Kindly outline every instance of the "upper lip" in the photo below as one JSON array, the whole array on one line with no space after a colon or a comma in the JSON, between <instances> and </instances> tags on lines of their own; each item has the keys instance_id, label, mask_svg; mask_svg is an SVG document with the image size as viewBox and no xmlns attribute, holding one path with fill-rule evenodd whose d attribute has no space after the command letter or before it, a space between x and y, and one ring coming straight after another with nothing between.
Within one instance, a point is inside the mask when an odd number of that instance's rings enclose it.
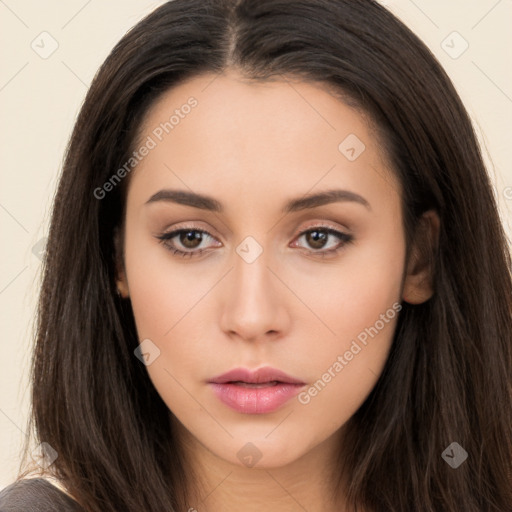
<instances>
[{"instance_id":1,"label":"upper lip","mask_svg":"<svg viewBox=\"0 0 512 512\"><path fill-rule=\"evenodd\" d=\"M280 370L270 367L264 367L254 370L243 368L236 368L209 380L209 382L222 384L232 382L257 383L278 382L303 385L305 383L300 380L290 376Z\"/></svg>"}]
</instances>

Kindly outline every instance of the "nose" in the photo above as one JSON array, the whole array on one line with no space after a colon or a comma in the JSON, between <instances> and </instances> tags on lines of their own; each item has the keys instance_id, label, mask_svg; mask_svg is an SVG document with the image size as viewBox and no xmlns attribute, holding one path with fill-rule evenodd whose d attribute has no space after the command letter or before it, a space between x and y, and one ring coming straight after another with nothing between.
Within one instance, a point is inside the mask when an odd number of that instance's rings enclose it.
<instances>
[{"instance_id":1,"label":"nose","mask_svg":"<svg viewBox=\"0 0 512 512\"><path fill-rule=\"evenodd\" d=\"M282 337L290 323L290 312L286 304L289 299L286 295L286 289L282 282L275 276L276 270L269 268L269 259L265 250L251 264L235 253L234 258L234 269L229 273L228 281L223 289L224 299L221 314L221 329L232 338L239 338L249 341L263 341Z\"/></svg>"}]
</instances>

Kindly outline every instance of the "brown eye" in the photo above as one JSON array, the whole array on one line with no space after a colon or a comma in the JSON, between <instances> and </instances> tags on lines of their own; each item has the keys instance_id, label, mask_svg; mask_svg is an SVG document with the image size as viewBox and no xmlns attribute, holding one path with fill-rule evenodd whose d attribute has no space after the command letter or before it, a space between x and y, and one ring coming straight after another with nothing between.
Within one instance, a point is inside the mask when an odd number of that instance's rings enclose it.
<instances>
[{"instance_id":1,"label":"brown eye","mask_svg":"<svg viewBox=\"0 0 512 512\"><path fill-rule=\"evenodd\" d=\"M306 232L305 237L307 242L312 248L316 249L320 249L324 246L328 239L329 235L325 230L316 230Z\"/></svg>"},{"instance_id":2,"label":"brown eye","mask_svg":"<svg viewBox=\"0 0 512 512\"><path fill-rule=\"evenodd\" d=\"M207 232L199 229L191 228L184 228L160 235L155 238L159 239L164 245L164 246L174 254L185 257L191 257L199 254L208 249L208 246L199 248L203 242L208 239L215 240L214 237Z\"/></svg>"},{"instance_id":3,"label":"brown eye","mask_svg":"<svg viewBox=\"0 0 512 512\"><path fill-rule=\"evenodd\" d=\"M309 229L301 233L297 239L297 241L304 239L307 247L296 242L298 246L311 250L308 252L317 253L323 255L335 253L353 240L353 236L339 231L332 228L319 226L314 228Z\"/></svg>"},{"instance_id":4,"label":"brown eye","mask_svg":"<svg viewBox=\"0 0 512 512\"><path fill-rule=\"evenodd\" d=\"M196 249L202 241L203 237L203 233L196 230L189 230L187 231L182 231L179 235L179 241L185 248L190 249Z\"/></svg>"}]
</instances>

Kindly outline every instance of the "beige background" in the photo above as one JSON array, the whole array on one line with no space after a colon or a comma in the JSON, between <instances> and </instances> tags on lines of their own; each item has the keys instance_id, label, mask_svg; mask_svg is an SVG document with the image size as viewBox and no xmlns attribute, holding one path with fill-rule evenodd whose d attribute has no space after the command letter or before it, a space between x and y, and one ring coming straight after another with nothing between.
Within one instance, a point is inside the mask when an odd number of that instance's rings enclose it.
<instances>
[{"instance_id":1,"label":"beige background","mask_svg":"<svg viewBox=\"0 0 512 512\"><path fill-rule=\"evenodd\" d=\"M64 150L77 113L92 77L113 46L132 25L162 2L138 0L100 2L96 0L43 1L27 0L0 0L0 40L4 49L0 74L1 151L0 224L3 242L0 276L1 347L0 370L0 490L15 478L27 419L28 401L28 378L32 325L40 276L40 260L37 253L47 230L49 213ZM389 0L383 2L422 38L438 58L453 80L475 122L489 166L508 233L512 239L512 170L511 166L512 76L511 56L512 40L512 0ZM39 56L57 44L58 48L47 59ZM465 52L453 59L465 46L465 40L469 46Z\"/></svg>"}]
</instances>

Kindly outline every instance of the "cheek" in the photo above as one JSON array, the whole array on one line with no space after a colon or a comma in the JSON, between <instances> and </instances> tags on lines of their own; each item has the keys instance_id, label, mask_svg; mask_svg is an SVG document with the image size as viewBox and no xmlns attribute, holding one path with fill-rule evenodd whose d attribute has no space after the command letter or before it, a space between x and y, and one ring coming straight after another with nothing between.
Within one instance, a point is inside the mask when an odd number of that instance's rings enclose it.
<instances>
[{"instance_id":1,"label":"cheek","mask_svg":"<svg viewBox=\"0 0 512 512\"><path fill-rule=\"evenodd\" d=\"M304 354L309 362L310 386L298 397L298 401L311 415L322 414L329 425L341 425L353 415L374 387L386 362L392 343L400 310L400 296L405 254L405 244L400 232L393 236L372 237L372 244L361 243L359 247L348 250L337 272L333 272L330 280L320 279L324 286L318 287L318 279L311 278L309 285L315 292L309 295L310 304L327 328L321 327L322 336L316 336L316 350L304 346ZM312 286L316 280L317 288Z\"/></svg>"},{"instance_id":2,"label":"cheek","mask_svg":"<svg viewBox=\"0 0 512 512\"><path fill-rule=\"evenodd\" d=\"M200 408L184 389L196 392L186 383L191 381L191 377L197 375L198 366L196 360L203 353L199 347L194 347L193 339L200 337L193 334L192 329L197 326L197 322L190 322L201 310L201 296L207 291L207 287L194 280L194 275L187 279L180 267L169 265L169 256L160 248L145 246L134 237L131 244L129 239L126 240L126 269L131 301L139 342L147 339L151 340L151 348L159 354L146 368L149 377L158 393L170 409L180 411L180 417L195 422L202 417Z\"/></svg>"},{"instance_id":3,"label":"cheek","mask_svg":"<svg viewBox=\"0 0 512 512\"><path fill-rule=\"evenodd\" d=\"M387 332L383 331L377 336L370 338L365 345L356 339L338 352L332 353L328 363L323 366L316 379L297 396L298 407L302 407L302 416L308 421L312 421L321 426L322 431L329 432L336 430L346 423L358 410L373 389L384 366L391 344L392 337L390 328Z\"/></svg>"},{"instance_id":4,"label":"cheek","mask_svg":"<svg viewBox=\"0 0 512 512\"><path fill-rule=\"evenodd\" d=\"M392 343L401 306L396 296L389 293L374 293L367 296L365 301L360 297L345 308L339 308L337 317L333 314L330 320L337 335L326 336L312 351L310 346L304 352L304 358L307 358L310 377L307 388L296 398L306 418L312 421L321 417L322 430L326 432L331 429L340 427L351 418L373 389L386 363Z\"/></svg>"},{"instance_id":5,"label":"cheek","mask_svg":"<svg viewBox=\"0 0 512 512\"><path fill-rule=\"evenodd\" d=\"M151 234L134 229L130 230L128 224L125 246L125 263L131 303L134 313L139 339L152 338L163 341L170 336L178 323L194 306L208 289L208 280L198 279L197 273L190 270L173 262L171 253L153 239Z\"/></svg>"},{"instance_id":6,"label":"cheek","mask_svg":"<svg viewBox=\"0 0 512 512\"><path fill-rule=\"evenodd\" d=\"M393 307L400 299L405 259L405 242L400 231L392 229L382 230L378 233L372 233L346 247L336 262L307 263L307 267L297 269L281 267L282 272L287 274L287 282L294 283L294 290L303 300L313 314L307 315L311 322L316 324L317 331L323 335L323 345L325 349L340 350L349 345L350 341L379 321L381 315L385 315L385 327L381 330L388 331L396 312ZM312 357L320 355L313 352Z\"/></svg>"},{"instance_id":7,"label":"cheek","mask_svg":"<svg viewBox=\"0 0 512 512\"><path fill-rule=\"evenodd\" d=\"M205 341L205 332L213 332L213 325L210 330L206 324L208 320L208 295L218 277L214 276L207 270L202 274L196 267L177 264L171 254L151 240L148 241L146 234L138 234L136 230L127 231L125 257L125 263L131 301L139 342L148 339L158 348L159 356L146 368L156 388L167 403L179 404L185 397L186 407L193 405L193 401L187 399L180 384L212 375L207 363L214 354L215 345Z\"/></svg>"}]
</instances>

